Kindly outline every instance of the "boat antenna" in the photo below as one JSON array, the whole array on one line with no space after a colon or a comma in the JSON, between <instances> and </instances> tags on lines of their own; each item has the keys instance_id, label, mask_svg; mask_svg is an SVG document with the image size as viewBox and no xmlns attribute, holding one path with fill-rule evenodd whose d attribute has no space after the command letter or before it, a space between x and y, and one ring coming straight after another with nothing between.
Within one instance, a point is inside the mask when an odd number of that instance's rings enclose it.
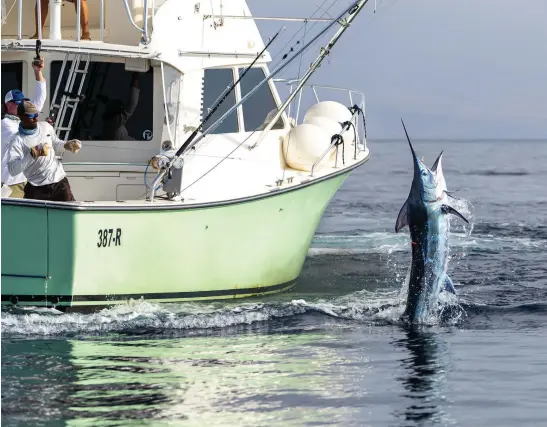
<instances>
[{"instance_id":1,"label":"boat antenna","mask_svg":"<svg viewBox=\"0 0 547 427\"><path fill-rule=\"evenodd\" d=\"M196 139L191 144L185 144L178 149L173 159L173 160L182 155L185 150L196 144L208 134L218 127L225 119L229 115L247 100L251 96L266 83L271 80L298 57L321 37L333 26L337 23L340 23L345 31L347 24L341 20L348 12L352 14L357 12L366 4L368 0L358 0L345 9L339 16L330 23L305 45L284 63L280 65L264 79L260 82L237 103L234 105L219 118L206 130ZM332 48L332 42L328 45Z\"/></svg>"},{"instance_id":2,"label":"boat antenna","mask_svg":"<svg viewBox=\"0 0 547 427\"><path fill-rule=\"evenodd\" d=\"M261 52L257 55L253 61L244 71L237 80L230 85L219 98L218 102L216 103L199 125L186 140L182 145L176 152L176 156L180 156L197 135L197 133L201 131L206 123L213 115L218 109L222 103L226 100L229 95L235 88L246 74L263 55L264 53L279 35L283 31L286 29L283 27L273 36L272 36Z\"/></svg>"}]
</instances>

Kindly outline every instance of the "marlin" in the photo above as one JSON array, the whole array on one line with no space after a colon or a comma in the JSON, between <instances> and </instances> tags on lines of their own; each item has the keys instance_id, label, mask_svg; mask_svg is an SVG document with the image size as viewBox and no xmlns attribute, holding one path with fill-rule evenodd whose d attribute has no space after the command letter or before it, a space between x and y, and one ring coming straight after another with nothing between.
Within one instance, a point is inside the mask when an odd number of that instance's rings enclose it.
<instances>
[{"instance_id":1,"label":"marlin","mask_svg":"<svg viewBox=\"0 0 547 427\"><path fill-rule=\"evenodd\" d=\"M447 273L448 253L448 232L449 228L448 215L455 215L468 223L467 219L456 210L447 204L446 182L442 170L441 164L442 152L438 157L431 170L417 157L403 121L401 119L413 158L414 170L413 179L409 194L399 213L395 227L396 234L407 225L410 231L412 254L406 309L403 315L411 322L420 322L435 313L438 306L438 298L441 291L455 292L452 282Z\"/></svg>"}]
</instances>

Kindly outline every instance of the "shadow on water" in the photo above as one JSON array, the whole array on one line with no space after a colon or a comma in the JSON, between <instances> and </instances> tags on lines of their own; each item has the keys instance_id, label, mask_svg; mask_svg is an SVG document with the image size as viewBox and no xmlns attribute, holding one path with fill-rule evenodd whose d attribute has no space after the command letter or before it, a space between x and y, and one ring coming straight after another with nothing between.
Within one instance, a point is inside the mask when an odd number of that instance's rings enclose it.
<instances>
[{"instance_id":1,"label":"shadow on water","mask_svg":"<svg viewBox=\"0 0 547 427\"><path fill-rule=\"evenodd\" d=\"M407 354L400 361L405 374L398 377L405 391L401 397L408 401L406 409L393 413L401 421L401 425L417 426L434 424L446 421L447 415L444 410L445 400L443 391L446 370L444 357L446 351L437 331L413 326L408 326L404 328L405 336L395 341L394 345L405 350Z\"/></svg>"}]
</instances>

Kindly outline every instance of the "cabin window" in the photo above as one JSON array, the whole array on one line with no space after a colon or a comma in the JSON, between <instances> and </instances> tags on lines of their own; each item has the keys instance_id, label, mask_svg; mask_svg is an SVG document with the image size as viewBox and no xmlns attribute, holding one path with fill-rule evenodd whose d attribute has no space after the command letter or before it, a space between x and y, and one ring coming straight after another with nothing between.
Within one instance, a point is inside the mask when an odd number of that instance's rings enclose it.
<instances>
[{"instance_id":1,"label":"cabin window","mask_svg":"<svg viewBox=\"0 0 547 427\"><path fill-rule=\"evenodd\" d=\"M202 108L202 120L206 117L224 92L229 87L233 84L234 74L232 69L205 69L204 74L203 103ZM233 111L230 115L228 115L220 125L210 133L212 134L227 133L234 133L239 131L238 122L237 111ZM235 91L232 91L204 126L204 130L208 129L214 122L235 105Z\"/></svg>"},{"instance_id":2,"label":"cabin window","mask_svg":"<svg viewBox=\"0 0 547 427\"><path fill-rule=\"evenodd\" d=\"M6 93L11 90L16 89L23 90L23 62L12 62L10 63L2 63L1 72L1 84L2 108L1 115L3 119L5 112L5 108L4 101Z\"/></svg>"},{"instance_id":3,"label":"cabin window","mask_svg":"<svg viewBox=\"0 0 547 427\"><path fill-rule=\"evenodd\" d=\"M263 128L266 126L276 112L278 107L276 103L268 83L265 83L242 104L245 131L252 131ZM241 80L240 85L242 98L255 88L260 82L266 78L265 71L261 68L251 68ZM281 116L272 129L282 129L284 126ZM240 76L245 70L239 69ZM265 121L268 117L268 122Z\"/></svg>"},{"instance_id":4,"label":"cabin window","mask_svg":"<svg viewBox=\"0 0 547 427\"><path fill-rule=\"evenodd\" d=\"M118 140L128 141L132 140L147 141L153 139L153 72L152 67L145 73L126 71L124 63L90 62L88 72L85 78L81 93L86 97L78 104L69 137L84 140L97 140L101 141ZM63 61L52 61L51 66L49 88L51 104L52 102ZM60 85L58 94L64 90L71 62L67 62ZM77 74L73 89L73 93L77 92L82 74ZM71 110L67 109L62 126L66 127L69 123ZM62 98L58 95L56 102ZM80 68L85 67L82 61Z\"/></svg>"}]
</instances>

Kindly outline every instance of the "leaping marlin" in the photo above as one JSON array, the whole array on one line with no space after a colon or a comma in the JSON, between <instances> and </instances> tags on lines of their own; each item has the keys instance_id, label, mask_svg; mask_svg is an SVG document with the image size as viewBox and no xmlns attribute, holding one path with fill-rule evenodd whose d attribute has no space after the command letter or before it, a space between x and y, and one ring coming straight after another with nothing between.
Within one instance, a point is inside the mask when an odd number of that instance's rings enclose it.
<instances>
[{"instance_id":1,"label":"leaping marlin","mask_svg":"<svg viewBox=\"0 0 547 427\"><path fill-rule=\"evenodd\" d=\"M414 150L403 121L401 119L412 154L414 166L414 174L409 195L399 213L395 227L395 232L399 232L404 226L409 226L411 239L412 259L408 290L407 305L403 316L408 318L409 322L420 322L435 313L438 307L438 296L443 289L450 292L455 293L451 280L447 274L448 246L448 220L447 215L452 214L468 222L466 218L453 208L446 204L446 184L442 171L441 162L442 152L430 171L423 162L418 159Z\"/></svg>"}]
</instances>

